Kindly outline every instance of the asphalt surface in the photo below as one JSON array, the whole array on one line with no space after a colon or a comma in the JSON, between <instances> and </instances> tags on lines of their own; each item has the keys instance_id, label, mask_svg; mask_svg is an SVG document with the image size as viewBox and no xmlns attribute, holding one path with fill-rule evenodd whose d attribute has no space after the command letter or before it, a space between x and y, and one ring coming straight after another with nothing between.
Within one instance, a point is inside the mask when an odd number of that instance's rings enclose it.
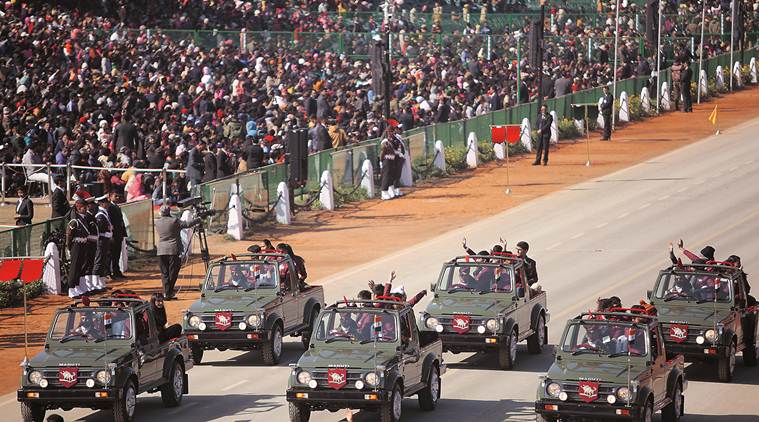
<instances>
[{"instance_id":1,"label":"asphalt surface","mask_svg":"<svg viewBox=\"0 0 759 422\"><path fill-rule=\"evenodd\" d=\"M488 249L501 236L513 245L520 239L531 242L531 256L537 260L540 283L547 292L551 321L549 325L549 341L557 342L567 318L594 306L595 298L617 295L628 305L637 302L651 288L659 268L668 265L667 241L683 238L687 247L697 252L705 243L715 246L718 258L739 254L749 275L759 272L759 166L759 118L730 131L619 172L563 190L441 236L323 280L328 301L356 294L370 278L383 283L394 269L410 296L436 280L442 262L462 253L461 240L464 235L475 250ZM298 339L290 339L285 345L283 360L277 367L264 367L257 352L205 352L204 363L190 371L190 393L179 408L164 409L158 394L139 396L137 418L141 421L181 420L186 421L288 421L287 407L284 396L290 363L296 362L303 349ZM403 420L426 421L477 421L482 422L534 420L533 407L538 375L546 372L552 361L551 348L536 356L526 354L526 346L521 343L515 371L500 371L488 356L469 354L445 354L449 369L442 379L442 398L435 413L420 412L416 399L405 399L403 406ZM720 384L714 378L714 366L693 364L686 371L690 382L686 397L684 421L759 421L759 403L756 399L759 368L745 368L738 357L735 378L732 384ZM112 419L109 411L77 410L59 413L67 420L108 421ZM13 395L0 398L0 415L15 416L8 420L21 419ZM344 417L343 413L313 412L313 421L338 421ZM359 414L354 420L375 420L374 414ZM423 311L429 298L416 307ZM519 195L519 186L513 186L513 195Z\"/></svg>"}]
</instances>

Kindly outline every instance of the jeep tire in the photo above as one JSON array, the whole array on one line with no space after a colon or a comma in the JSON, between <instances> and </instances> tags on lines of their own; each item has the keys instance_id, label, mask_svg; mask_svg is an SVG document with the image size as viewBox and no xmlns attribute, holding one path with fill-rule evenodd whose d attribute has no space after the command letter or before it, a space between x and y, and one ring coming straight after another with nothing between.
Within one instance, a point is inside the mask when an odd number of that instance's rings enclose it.
<instances>
[{"instance_id":1,"label":"jeep tire","mask_svg":"<svg viewBox=\"0 0 759 422\"><path fill-rule=\"evenodd\" d=\"M204 351L205 350L198 346L191 346L191 353L193 362L196 366L201 364L204 352Z\"/></svg>"},{"instance_id":2,"label":"jeep tire","mask_svg":"<svg viewBox=\"0 0 759 422\"><path fill-rule=\"evenodd\" d=\"M683 414L684 404L684 398L682 393L682 389L680 383L678 382L675 387L671 400L670 404L662 409L662 422L678 422Z\"/></svg>"},{"instance_id":3,"label":"jeep tire","mask_svg":"<svg viewBox=\"0 0 759 422\"><path fill-rule=\"evenodd\" d=\"M389 397L387 402L382 404L379 409L379 422L399 422L402 414L402 403L403 397L400 385L396 383Z\"/></svg>"},{"instance_id":4,"label":"jeep tire","mask_svg":"<svg viewBox=\"0 0 759 422\"><path fill-rule=\"evenodd\" d=\"M46 410L43 404L37 403L21 402L21 411L23 422L44 422Z\"/></svg>"},{"instance_id":5,"label":"jeep tire","mask_svg":"<svg viewBox=\"0 0 759 422\"><path fill-rule=\"evenodd\" d=\"M291 422L309 422L311 410L308 406L300 404L290 402L288 403L289 417Z\"/></svg>"},{"instance_id":6,"label":"jeep tire","mask_svg":"<svg viewBox=\"0 0 759 422\"><path fill-rule=\"evenodd\" d=\"M318 319L319 311L314 309L311 314L310 318L308 322L308 328L301 332L301 340L303 345L305 349L309 348L311 336L315 328L317 317Z\"/></svg>"},{"instance_id":7,"label":"jeep tire","mask_svg":"<svg viewBox=\"0 0 759 422\"><path fill-rule=\"evenodd\" d=\"M113 404L113 418L115 422L133 422L137 403L137 388L132 380L128 380L121 394L116 397Z\"/></svg>"},{"instance_id":8,"label":"jeep tire","mask_svg":"<svg viewBox=\"0 0 759 422\"><path fill-rule=\"evenodd\" d=\"M535 332L527 338L527 346L529 354L540 354L542 350L545 343L546 335L545 317L541 314L540 314L534 328Z\"/></svg>"},{"instance_id":9,"label":"jeep tire","mask_svg":"<svg viewBox=\"0 0 759 422\"><path fill-rule=\"evenodd\" d=\"M275 323L272 327L270 331L271 334L269 339L263 344L262 348L263 362L267 365L275 365L279 363L282 352L282 345L283 339L282 330L279 323Z\"/></svg>"},{"instance_id":10,"label":"jeep tire","mask_svg":"<svg viewBox=\"0 0 759 422\"><path fill-rule=\"evenodd\" d=\"M752 335L745 347L743 351L743 362L746 367L753 367L757 366L757 347L756 342Z\"/></svg>"},{"instance_id":11,"label":"jeep tire","mask_svg":"<svg viewBox=\"0 0 759 422\"><path fill-rule=\"evenodd\" d=\"M641 415L637 418L636 422L652 422L654 413L653 404L649 398L646 403L641 410Z\"/></svg>"},{"instance_id":12,"label":"jeep tire","mask_svg":"<svg viewBox=\"0 0 759 422\"><path fill-rule=\"evenodd\" d=\"M538 413L537 415L536 413L536 422L556 422L558 419L556 417L550 416L546 416Z\"/></svg>"},{"instance_id":13,"label":"jeep tire","mask_svg":"<svg viewBox=\"0 0 759 422\"><path fill-rule=\"evenodd\" d=\"M498 347L498 364L501 370L510 370L514 368L516 363L516 353L518 337L516 328L514 328L510 334L504 337L504 342Z\"/></svg>"},{"instance_id":14,"label":"jeep tire","mask_svg":"<svg viewBox=\"0 0 759 422\"><path fill-rule=\"evenodd\" d=\"M718 360L717 365L718 378L720 382L728 383L732 381L733 376L735 367L735 354L736 354L734 342L731 341L729 346L727 350L727 354L720 356Z\"/></svg>"},{"instance_id":15,"label":"jeep tire","mask_svg":"<svg viewBox=\"0 0 759 422\"><path fill-rule=\"evenodd\" d=\"M176 407L181 404L185 387L184 383L185 381L185 372L181 364L177 360L173 364L166 383L160 387L161 397L163 403L165 407Z\"/></svg>"},{"instance_id":16,"label":"jeep tire","mask_svg":"<svg viewBox=\"0 0 759 422\"><path fill-rule=\"evenodd\" d=\"M436 364L433 364L429 372L429 374L426 387L418 393L418 399L420 408L425 411L431 411L435 409L440 396L441 386L441 382L439 374L439 370Z\"/></svg>"}]
</instances>

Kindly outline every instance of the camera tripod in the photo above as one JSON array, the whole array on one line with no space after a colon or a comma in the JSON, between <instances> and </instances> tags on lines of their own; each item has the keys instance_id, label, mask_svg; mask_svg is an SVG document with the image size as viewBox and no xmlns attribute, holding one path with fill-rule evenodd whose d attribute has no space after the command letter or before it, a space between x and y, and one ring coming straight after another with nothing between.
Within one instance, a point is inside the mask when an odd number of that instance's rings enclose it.
<instances>
[{"instance_id":1,"label":"camera tripod","mask_svg":"<svg viewBox=\"0 0 759 422\"><path fill-rule=\"evenodd\" d=\"M193 232L190 238L189 246L188 257L192 247L192 241L195 236L197 236L199 244L202 259L205 265L206 272L208 270L210 261L210 256L207 239L207 236L204 225L202 222L193 227Z\"/></svg>"}]
</instances>

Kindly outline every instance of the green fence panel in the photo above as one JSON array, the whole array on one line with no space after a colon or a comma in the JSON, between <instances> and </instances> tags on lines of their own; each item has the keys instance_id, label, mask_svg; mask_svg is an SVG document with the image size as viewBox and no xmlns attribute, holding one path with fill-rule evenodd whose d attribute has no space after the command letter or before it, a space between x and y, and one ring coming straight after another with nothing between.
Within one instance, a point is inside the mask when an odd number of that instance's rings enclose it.
<instances>
[{"instance_id":1,"label":"green fence panel","mask_svg":"<svg viewBox=\"0 0 759 422\"><path fill-rule=\"evenodd\" d=\"M5 257L10 257L15 255L14 252L13 229L6 230L0 231L0 256Z\"/></svg>"},{"instance_id":2,"label":"green fence panel","mask_svg":"<svg viewBox=\"0 0 759 422\"><path fill-rule=\"evenodd\" d=\"M251 173L246 173L238 175L238 185L241 195L241 199L245 208L252 207L258 209L267 209L269 202L269 194L264 176L265 172L255 172Z\"/></svg>"},{"instance_id":3,"label":"green fence panel","mask_svg":"<svg viewBox=\"0 0 759 422\"><path fill-rule=\"evenodd\" d=\"M140 249L151 250L155 247L155 237L152 199L137 201L119 205L124 217L124 222L127 230L128 238L135 242Z\"/></svg>"}]
</instances>

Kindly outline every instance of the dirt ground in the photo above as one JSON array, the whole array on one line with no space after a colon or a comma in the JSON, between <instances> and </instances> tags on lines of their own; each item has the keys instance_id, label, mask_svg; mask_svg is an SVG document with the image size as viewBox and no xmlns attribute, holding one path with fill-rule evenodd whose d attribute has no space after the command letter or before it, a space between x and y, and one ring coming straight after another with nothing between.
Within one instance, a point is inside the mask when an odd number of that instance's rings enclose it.
<instances>
[{"instance_id":1,"label":"dirt ground","mask_svg":"<svg viewBox=\"0 0 759 422\"><path fill-rule=\"evenodd\" d=\"M428 182L409 190L404 198L391 201L374 200L348 205L334 212L299 212L291 226L265 226L244 242L231 242L220 236L209 236L209 250L216 256L245 250L248 245L266 238L291 244L297 253L307 260L310 282L317 282L332 274L375 259L570 185L619 170L712 135L715 129L707 119L715 104L719 104L719 125L722 132L757 115L759 88L751 88L706 104L694 106L693 114L675 113L628 125L615 132L612 142L601 142L596 132L589 143L592 166L586 168L587 146L585 142L563 143L551 151L549 166L531 166L532 157L524 156L512 160L510 170L512 195L506 195L506 167L501 163L490 163L475 170ZM24 357L24 344L22 308L0 309L0 348L3 358L0 364L0 395L18 388L20 369L18 364ZM46 296L30 301L28 318L29 356L39 351L44 343L45 334L54 310L68 302L67 298ZM178 285L181 289L177 301L167 302L170 320L179 321L182 313L198 297L197 286L204 273L203 263L197 262L182 269ZM154 259L136 263L125 281L108 283L111 288L130 288L145 296L160 289L160 275ZM0 206L0 222L9 222L15 209ZM350 247L351 254L341 254L341 260L334 259L336 251ZM40 204L38 215L42 217L50 209Z\"/></svg>"}]
</instances>

